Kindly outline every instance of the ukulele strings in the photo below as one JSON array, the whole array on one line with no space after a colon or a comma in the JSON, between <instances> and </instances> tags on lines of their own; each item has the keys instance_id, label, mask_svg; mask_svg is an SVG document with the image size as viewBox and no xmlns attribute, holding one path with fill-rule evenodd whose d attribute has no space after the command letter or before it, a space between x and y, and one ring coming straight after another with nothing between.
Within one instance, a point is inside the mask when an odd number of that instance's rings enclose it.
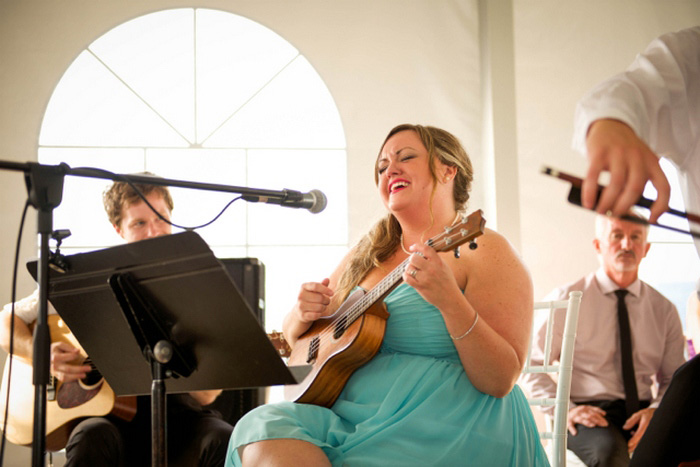
<instances>
[{"instance_id":1,"label":"ukulele strings","mask_svg":"<svg viewBox=\"0 0 700 467\"><path fill-rule=\"evenodd\" d=\"M316 344L312 343L313 346L312 351L316 351L316 346L320 346L321 342L329 338L334 334L341 321L345 320L344 327L346 328L360 316L379 297L386 292L388 288L401 278L407 267L410 260L410 257L403 261L374 287L364 295L344 313L335 318L320 334ZM447 244L447 240L441 238L433 241L433 246L442 246L442 243ZM440 235L444 237L445 233Z\"/></svg>"},{"instance_id":2,"label":"ukulele strings","mask_svg":"<svg viewBox=\"0 0 700 467\"><path fill-rule=\"evenodd\" d=\"M382 295L396 282L400 280L408 265L410 257L403 261L374 287L364 295L344 313L337 317L327 325L325 329L319 333L318 339L312 340L310 351L313 352L317 351L323 341L327 339L334 334L336 329L341 321L345 320L343 331L360 316L361 316L368 307ZM439 252L442 245L447 246L452 244L451 238L450 234L458 227L464 223L446 228L445 231L425 242L432 246ZM461 244L457 242L457 247Z\"/></svg>"}]
</instances>

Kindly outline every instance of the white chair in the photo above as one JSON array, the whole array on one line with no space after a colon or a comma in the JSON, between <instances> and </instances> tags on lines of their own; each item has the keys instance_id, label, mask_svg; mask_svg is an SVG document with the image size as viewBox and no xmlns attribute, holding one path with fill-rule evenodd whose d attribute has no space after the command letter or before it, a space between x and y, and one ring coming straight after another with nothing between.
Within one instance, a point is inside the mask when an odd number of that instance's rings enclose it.
<instances>
[{"instance_id":1,"label":"white chair","mask_svg":"<svg viewBox=\"0 0 700 467\"><path fill-rule=\"evenodd\" d=\"M573 354L582 292L575 291L570 293L568 300L540 302L535 303L534 309L544 313L548 311L543 364L541 365L532 365L530 360L532 348L532 339L529 347L523 373L541 373L556 374L557 390L555 398L536 399L532 398L528 400L531 406L554 406L553 426L548 426L540 435L542 439L551 440L551 462L553 467L565 466L567 455L567 417L571 384ZM549 364L551 348L553 318L555 312L565 312L566 314L560 358L557 364Z\"/></svg>"}]
</instances>

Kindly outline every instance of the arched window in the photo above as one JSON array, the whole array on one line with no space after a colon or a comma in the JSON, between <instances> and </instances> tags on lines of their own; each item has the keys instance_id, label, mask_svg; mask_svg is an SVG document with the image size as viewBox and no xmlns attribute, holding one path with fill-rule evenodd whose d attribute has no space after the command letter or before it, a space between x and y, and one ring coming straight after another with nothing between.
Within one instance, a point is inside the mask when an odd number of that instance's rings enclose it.
<instances>
[{"instance_id":1,"label":"arched window","mask_svg":"<svg viewBox=\"0 0 700 467\"><path fill-rule=\"evenodd\" d=\"M307 211L238 201L214 224L198 231L218 257L256 257L266 265L267 327L280 329L282 318L293 304L301 281L322 279L338 262L347 249L346 141L338 112L328 88L304 56L282 37L257 23L237 15L215 10L186 8L148 14L118 26L93 42L75 59L58 84L46 110L39 141L39 162L46 164L66 163L72 167L98 167L118 173L149 171L168 178L276 190L287 188L305 192L316 188L327 194L328 208L315 216ZM113 246L121 241L107 221L100 195L110 181L66 176L63 202L55 212L54 227L71 229L73 235L63 243L63 251L71 253ZM175 224L198 226L213 218L235 195L173 188Z\"/></svg>"}]
</instances>

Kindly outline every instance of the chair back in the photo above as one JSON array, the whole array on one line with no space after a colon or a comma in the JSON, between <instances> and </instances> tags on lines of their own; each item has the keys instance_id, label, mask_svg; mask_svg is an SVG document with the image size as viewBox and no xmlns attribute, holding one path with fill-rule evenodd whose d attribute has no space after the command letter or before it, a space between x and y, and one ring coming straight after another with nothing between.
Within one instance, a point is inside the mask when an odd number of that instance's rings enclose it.
<instances>
[{"instance_id":1,"label":"chair back","mask_svg":"<svg viewBox=\"0 0 700 467\"><path fill-rule=\"evenodd\" d=\"M567 417L569 405L574 347L578 322L578 317L582 294L580 291L571 291L567 300L536 302L534 306L535 313L547 313L546 322L546 332L543 351L543 361L536 364L531 363L532 342L536 337L534 333L530 343L523 373L543 373L556 374L557 389L555 398L533 398L527 399L531 406L554 406L552 427L548 426L546 430L540 434L542 439L552 440L551 462L553 467L566 466L567 430ZM560 356L556 364L551 364L552 331L555 313L566 313Z\"/></svg>"}]
</instances>

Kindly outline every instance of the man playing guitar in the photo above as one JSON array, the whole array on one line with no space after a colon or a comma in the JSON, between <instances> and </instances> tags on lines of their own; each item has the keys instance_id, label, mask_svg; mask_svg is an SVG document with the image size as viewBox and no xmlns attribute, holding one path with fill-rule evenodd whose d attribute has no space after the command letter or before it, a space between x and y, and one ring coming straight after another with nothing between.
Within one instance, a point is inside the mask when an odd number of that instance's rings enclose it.
<instances>
[{"instance_id":1,"label":"man playing guitar","mask_svg":"<svg viewBox=\"0 0 700 467\"><path fill-rule=\"evenodd\" d=\"M113 415L85 417L70 424L70 435L66 447L66 466L150 465L151 457L150 396L138 396L136 415L130 420L119 419ZM183 465L222 466L232 427L215 412L202 408L214 401L221 391L211 390L167 396L168 441L168 457L170 465ZM110 221L118 234L129 243L171 233L170 215L173 208L173 202L167 187L116 182L103 195L104 206ZM33 350L31 326L36 319L38 311L38 293L36 292L15 304L15 317L11 313L11 304L6 305L0 315L0 344L8 352L10 329L14 325L14 355L31 363ZM93 369L85 361L80 349L63 339L59 341L52 339L50 373L63 384L84 380ZM149 207L139 196L134 187L138 189L153 208ZM55 308L49 306L49 315L56 314Z\"/></svg>"}]
</instances>

